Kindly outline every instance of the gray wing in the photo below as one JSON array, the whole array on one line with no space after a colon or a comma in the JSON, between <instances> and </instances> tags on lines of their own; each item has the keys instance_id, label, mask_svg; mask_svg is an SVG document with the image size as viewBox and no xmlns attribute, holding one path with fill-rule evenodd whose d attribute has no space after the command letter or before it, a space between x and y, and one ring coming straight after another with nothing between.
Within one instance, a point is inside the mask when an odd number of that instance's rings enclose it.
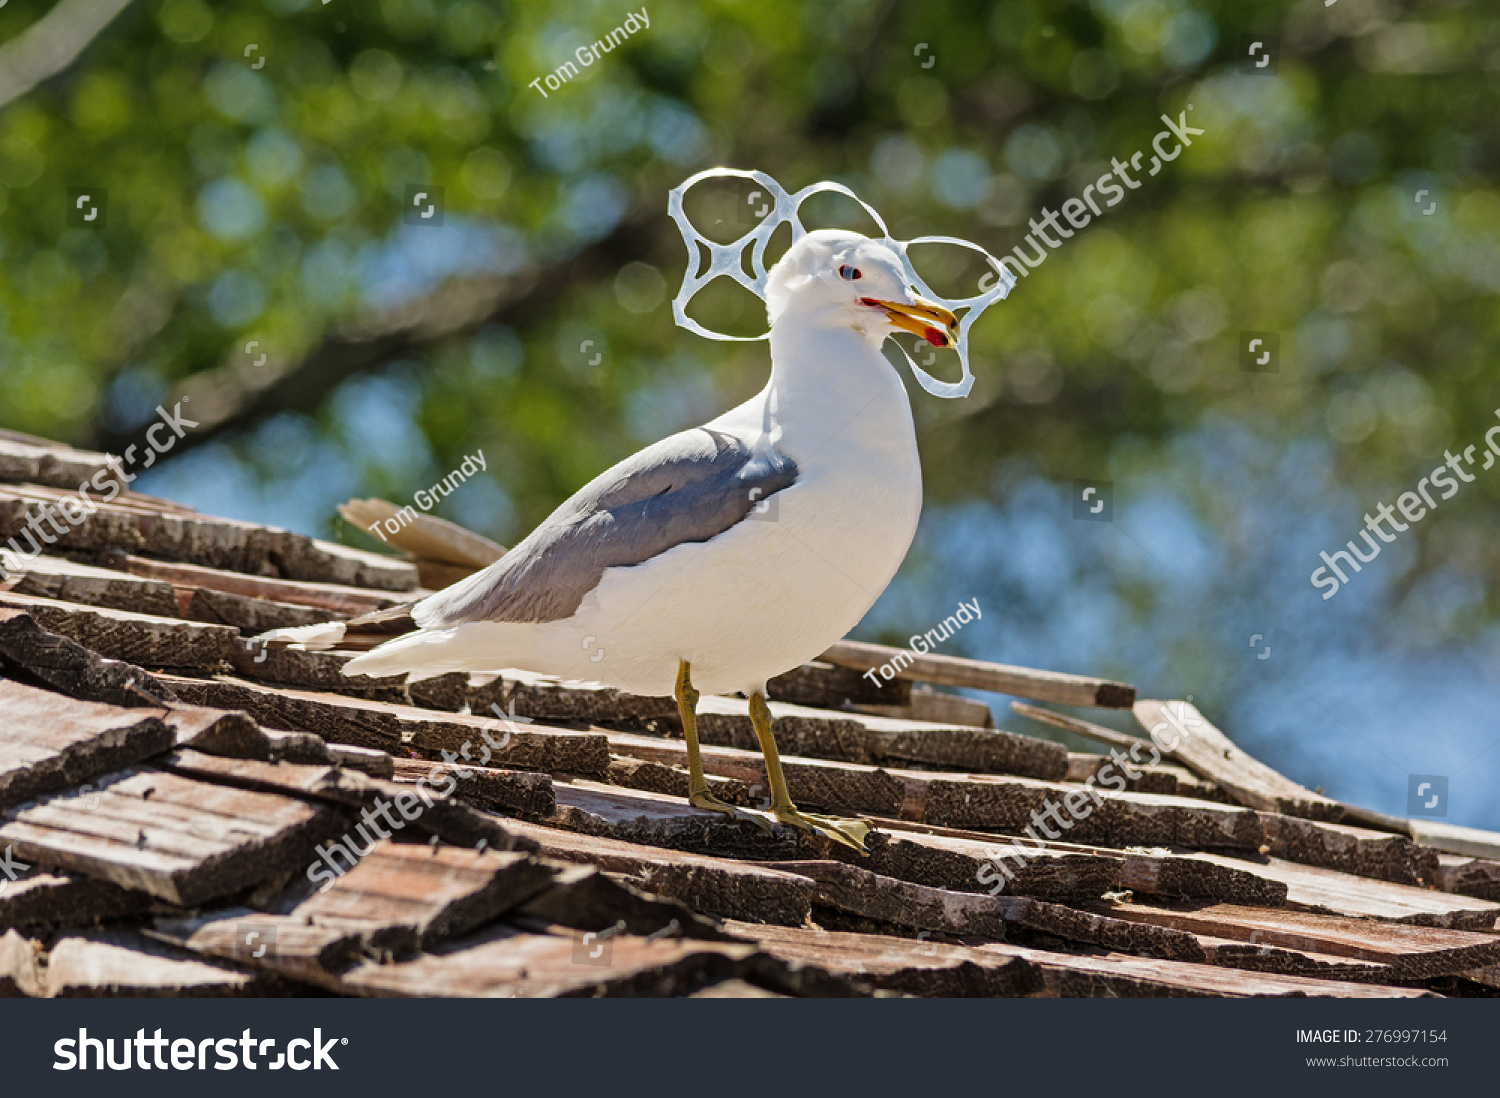
<instances>
[{"instance_id":1,"label":"gray wing","mask_svg":"<svg viewBox=\"0 0 1500 1098\"><path fill-rule=\"evenodd\" d=\"M706 541L744 520L761 501L796 482L799 470L789 456L756 451L733 435L700 427L666 438L606 471L569 499L532 533L491 566L418 604L413 615L423 628L440 628L471 621L546 622L570 617L607 568L639 564L680 544Z\"/></svg>"}]
</instances>

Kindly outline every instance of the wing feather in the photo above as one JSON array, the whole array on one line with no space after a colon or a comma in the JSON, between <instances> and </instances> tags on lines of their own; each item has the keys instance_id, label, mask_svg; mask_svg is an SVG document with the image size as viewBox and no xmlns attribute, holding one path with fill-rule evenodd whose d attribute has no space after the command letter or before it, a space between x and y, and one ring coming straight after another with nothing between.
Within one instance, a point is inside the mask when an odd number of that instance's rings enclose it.
<instances>
[{"instance_id":1,"label":"wing feather","mask_svg":"<svg viewBox=\"0 0 1500 1098\"><path fill-rule=\"evenodd\" d=\"M606 568L636 565L681 544L706 541L744 520L761 501L796 482L798 469L790 457L752 446L734 434L701 426L666 438L609 469L581 489L495 564L418 604L412 616L422 628L443 628L470 621L545 622L571 617L586 594L597 586Z\"/></svg>"}]
</instances>

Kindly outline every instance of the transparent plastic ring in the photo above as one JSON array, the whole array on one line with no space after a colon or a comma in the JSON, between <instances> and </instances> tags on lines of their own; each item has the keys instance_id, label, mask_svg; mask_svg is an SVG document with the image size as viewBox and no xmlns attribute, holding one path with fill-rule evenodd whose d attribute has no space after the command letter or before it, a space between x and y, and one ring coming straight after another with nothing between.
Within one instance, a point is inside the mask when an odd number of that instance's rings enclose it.
<instances>
[{"instance_id":1,"label":"transparent plastic ring","mask_svg":"<svg viewBox=\"0 0 1500 1098\"><path fill-rule=\"evenodd\" d=\"M667 211L680 230L690 257L681 288L673 302L673 318L679 326L710 339L725 341L756 341L769 336L732 336L708 329L687 315L686 309L694 295L715 278L728 276L764 301L769 273L765 265L765 253L771 238L783 223L790 223L794 243L808 233L799 218L800 204L817 193L834 192L851 198L867 212L883 234L879 239L898 254L910 283L924 297L959 315L959 334L955 346L963 374L958 382L945 382L924 371L902 347L902 353L919 384L930 394L949 399L967 396L975 380L968 362L968 335L974 321L988 306L1008 295L1016 277L980 245L950 236L927 236L908 241L894 240L880 215L844 185L824 180L789 195L773 178L762 172L717 167L696 173L670 192ZM718 244L699 233L683 211L683 197L691 187L709 178L739 178L751 180L763 188L773 203L759 225L729 244ZM935 294L915 270L908 256L909 246L928 243L956 245L982 254L995 276L994 285L972 297L951 299ZM751 246L750 265L754 277L745 272L743 261L746 246Z\"/></svg>"}]
</instances>

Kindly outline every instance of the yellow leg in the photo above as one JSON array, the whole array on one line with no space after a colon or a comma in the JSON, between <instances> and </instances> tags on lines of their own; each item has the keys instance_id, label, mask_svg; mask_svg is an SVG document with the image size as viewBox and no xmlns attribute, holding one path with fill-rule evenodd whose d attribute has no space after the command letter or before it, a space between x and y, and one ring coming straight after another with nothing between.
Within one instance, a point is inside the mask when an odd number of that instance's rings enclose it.
<instances>
[{"instance_id":1,"label":"yellow leg","mask_svg":"<svg viewBox=\"0 0 1500 1098\"><path fill-rule=\"evenodd\" d=\"M729 805L709 792L701 761L696 725L696 705L700 696L690 681L690 664L686 661L679 661L679 670L676 682L675 695L683 727L688 754L690 775L689 803L698 808L721 812L738 820L755 823L768 832L774 832L775 820L766 813Z\"/></svg>"},{"instance_id":2,"label":"yellow leg","mask_svg":"<svg viewBox=\"0 0 1500 1098\"><path fill-rule=\"evenodd\" d=\"M790 798L772 731L772 718L763 693L758 691L750 694L749 711L763 754L772 800L770 813L777 821L817 833L865 854L869 853L864 841L872 828L867 822L857 819L844 819L805 813L796 808Z\"/></svg>"}]
</instances>

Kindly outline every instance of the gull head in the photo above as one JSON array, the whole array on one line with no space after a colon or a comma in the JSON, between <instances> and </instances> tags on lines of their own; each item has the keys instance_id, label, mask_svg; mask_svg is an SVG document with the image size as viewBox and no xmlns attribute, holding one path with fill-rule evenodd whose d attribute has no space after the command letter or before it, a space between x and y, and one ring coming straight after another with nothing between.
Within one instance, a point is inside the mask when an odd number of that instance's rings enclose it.
<instances>
[{"instance_id":1,"label":"gull head","mask_svg":"<svg viewBox=\"0 0 1500 1098\"><path fill-rule=\"evenodd\" d=\"M846 326L869 337L877 345L896 330L912 332L936 347L952 347L958 339L958 320L951 311L918 295L909 284L900 257L887 243L845 230L814 230L795 242L769 273L766 288L767 315L773 331L780 324L797 323L815 327Z\"/></svg>"}]
</instances>

